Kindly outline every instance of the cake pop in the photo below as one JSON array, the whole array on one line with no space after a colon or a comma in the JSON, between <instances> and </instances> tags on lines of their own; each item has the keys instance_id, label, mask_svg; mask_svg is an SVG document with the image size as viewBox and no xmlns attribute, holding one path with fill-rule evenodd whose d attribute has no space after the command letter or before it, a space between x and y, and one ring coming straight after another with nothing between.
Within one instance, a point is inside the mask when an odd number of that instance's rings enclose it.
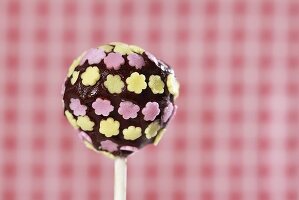
<instances>
[{"instance_id":1,"label":"cake pop","mask_svg":"<svg viewBox=\"0 0 299 200\"><path fill-rule=\"evenodd\" d=\"M100 152L112 158L117 157L122 157L124 158L149 144L153 144L157 145L165 132L165 128L171 118L174 114L176 107L174 101L179 94L179 86L172 68L164 62L158 59L152 54L137 46L118 42L115 42L90 49L75 59L69 68L64 86L63 97L64 113L70 124L75 128L79 130L79 137L87 147L97 152Z\"/></svg>"}]
</instances>

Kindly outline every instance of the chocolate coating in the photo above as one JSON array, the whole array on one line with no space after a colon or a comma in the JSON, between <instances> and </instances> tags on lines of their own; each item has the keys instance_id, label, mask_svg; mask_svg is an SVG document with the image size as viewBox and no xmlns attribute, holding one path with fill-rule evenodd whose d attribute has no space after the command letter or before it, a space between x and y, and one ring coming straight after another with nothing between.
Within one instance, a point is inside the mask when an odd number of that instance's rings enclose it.
<instances>
[{"instance_id":1,"label":"chocolate coating","mask_svg":"<svg viewBox=\"0 0 299 200\"><path fill-rule=\"evenodd\" d=\"M93 64L89 64L89 60L86 59L83 64L79 64L75 69L79 74L78 78L74 84L71 83L71 77L67 78L65 82L65 90L63 96L64 106L64 110L72 113L76 121L79 116L75 116L70 106L71 99L79 99L81 104L87 107L85 116L88 116L91 121L95 123L91 131L84 131L91 139L91 143L95 150L104 151L108 151L100 146L102 141L109 140L116 144L118 149L111 152L114 156L126 157L135 151L119 149L124 146L130 146L140 149L148 144L154 143L157 134L151 138L147 138L144 132L147 127L153 122L158 122L160 126L158 132L165 128L174 112L173 109L171 116L165 123L163 119L162 120L165 108L171 103L174 107L174 95L170 93L169 89L167 86L167 78L169 74L174 74L173 70L164 62L159 60L155 63L148 55L151 54L144 52L140 53L134 52L142 57L144 61L143 67L139 69L130 65L127 55L122 55L124 62L119 69L107 68L103 58L99 63ZM146 78L147 87L139 94L132 92L127 89L126 79L134 72L138 72L139 74L143 74ZM111 137L107 137L103 134L99 132L101 120L105 120L110 117L119 122L119 134ZM110 74L120 76L125 85L120 94L111 94L105 86L104 83ZM118 110L120 103L125 101L129 101L139 106L140 108L136 118L124 119L122 115L119 114ZM89 66L98 68L100 72L100 78L93 86L87 86L82 83L82 78L81 76ZM109 100L114 108L109 114L109 116L97 115L92 105L98 98ZM157 102L159 105L160 112L153 121L146 121L142 112L148 102ZM158 75L164 83L164 92L161 94L154 94L148 83L150 75ZM134 140L128 140L124 138L123 130L130 126L140 127L142 131L142 135L138 138ZM113 50L116 44L110 44ZM110 53L109 52L105 52L106 56ZM80 126L79 129L83 131Z\"/></svg>"}]
</instances>

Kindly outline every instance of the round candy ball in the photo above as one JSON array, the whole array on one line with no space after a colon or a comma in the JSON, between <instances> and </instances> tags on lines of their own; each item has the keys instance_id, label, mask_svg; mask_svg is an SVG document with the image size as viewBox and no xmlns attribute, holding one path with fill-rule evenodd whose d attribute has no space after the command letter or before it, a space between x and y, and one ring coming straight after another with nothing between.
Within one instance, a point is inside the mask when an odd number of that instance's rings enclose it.
<instances>
[{"instance_id":1,"label":"round candy ball","mask_svg":"<svg viewBox=\"0 0 299 200\"><path fill-rule=\"evenodd\" d=\"M90 49L74 60L69 69L65 83L63 93L64 113L69 122L72 126L80 131L79 136L88 148L98 152L101 152L110 157L126 157L141 148L149 144L158 144L165 131L165 127L173 115L176 108L173 100L179 95L179 84L176 79L173 69L168 65L155 57L155 56L139 47L118 42L100 46L100 47Z\"/></svg>"}]
</instances>

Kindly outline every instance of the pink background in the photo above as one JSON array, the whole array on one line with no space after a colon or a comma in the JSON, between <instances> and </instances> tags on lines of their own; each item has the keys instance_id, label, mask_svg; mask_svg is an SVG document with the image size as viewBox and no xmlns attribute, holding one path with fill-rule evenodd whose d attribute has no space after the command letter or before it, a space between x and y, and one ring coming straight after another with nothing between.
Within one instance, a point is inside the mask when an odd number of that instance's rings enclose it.
<instances>
[{"instance_id":1,"label":"pink background","mask_svg":"<svg viewBox=\"0 0 299 200\"><path fill-rule=\"evenodd\" d=\"M174 67L181 83L181 95L178 101L179 109L176 117L169 126L167 134L158 147L148 147L129 158L128 200L268 200L299 200L299 0L126 0L122 1L110 0L0 0L0 199L7 200L19 199L26 200L79 200L86 199L107 200L113 198L113 161L87 150L78 140L75 132L63 117L60 92L62 82L71 61L84 50L110 41L122 41L139 45L157 55Z\"/></svg>"}]
</instances>

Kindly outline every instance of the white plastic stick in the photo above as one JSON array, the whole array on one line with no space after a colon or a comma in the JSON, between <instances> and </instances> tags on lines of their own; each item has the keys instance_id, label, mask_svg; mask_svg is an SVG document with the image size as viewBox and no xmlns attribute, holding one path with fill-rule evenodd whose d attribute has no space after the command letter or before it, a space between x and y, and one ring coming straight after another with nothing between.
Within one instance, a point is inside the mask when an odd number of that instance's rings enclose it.
<instances>
[{"instance_id":1,"label":"white plastic stick","mask_svg":"<svg viewBox=\"0 0 299 200\"><path fill-rule=\"evenodd\" d=\"M114 180L114 200L126 200L126 187L127 171L126 158L122 158L118 157L115 159Z\"/></svg>"}]
</instances>

